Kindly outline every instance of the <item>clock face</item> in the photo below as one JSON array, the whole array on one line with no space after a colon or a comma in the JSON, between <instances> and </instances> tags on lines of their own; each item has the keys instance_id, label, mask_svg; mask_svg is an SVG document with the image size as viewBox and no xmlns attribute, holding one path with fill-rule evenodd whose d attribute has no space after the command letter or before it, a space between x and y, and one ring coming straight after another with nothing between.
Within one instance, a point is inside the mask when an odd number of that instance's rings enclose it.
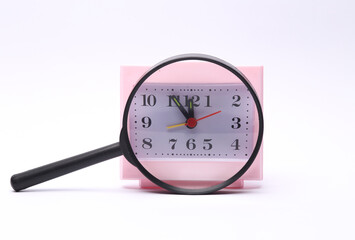
<instances>
[{"instance_id":1,"label":"clock face","mask_svg":"<svg viewBox=\"0 0 355 240\"><path fill-rule=\"evenodd\" d=\"M144 83L138 90L133 99L129 113L129 136L133 152L140 161L159 162L157 161L171 162L247 162L253 149L254 113L254 102L246 86L240 83L213 84L209 83Z\"/></svg>"}]
</instances>

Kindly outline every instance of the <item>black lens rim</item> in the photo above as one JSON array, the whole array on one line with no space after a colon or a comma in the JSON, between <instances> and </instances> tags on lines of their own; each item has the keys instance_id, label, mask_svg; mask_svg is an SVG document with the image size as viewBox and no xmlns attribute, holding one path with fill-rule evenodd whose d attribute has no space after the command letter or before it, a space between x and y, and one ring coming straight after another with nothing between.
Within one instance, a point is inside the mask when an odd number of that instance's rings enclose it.
<instances>
[{"instance_id":1,"label":"black lens rim","mask_svg":"<svg viewBox=\"0 0 355 240\"><path fill-rule=\"evenodd\" d=\"M261 147L264 129L264 121L262 107L256 92L246 77L235 67L231 64L213 56L202 54L184 54L180 55L174 56L160 62L154 66L143 75L137 83L130 94L126 103L122 121L122 128L120 136L120 143L123 154L128 161L138 168L142 174L155 184L173 193L195 195L196 194L209 194L224 188L236 181L248 170L254 161ZM242 81L246 85L254 100L259 118L259 128L258 137L253 151L249 159L243 167L234 175L225 181L216 185L210 187L199 189L189 189L177 187L169 184L157 178L144 168L143 166L136 157L133 151L129 140L127 127L128 115L131 103L137 91L146 79L147 79L154 73L160 69L170 64L188 60L197 60L204 61L216 64L230 71Z\"/></svg>"}]
</instances>

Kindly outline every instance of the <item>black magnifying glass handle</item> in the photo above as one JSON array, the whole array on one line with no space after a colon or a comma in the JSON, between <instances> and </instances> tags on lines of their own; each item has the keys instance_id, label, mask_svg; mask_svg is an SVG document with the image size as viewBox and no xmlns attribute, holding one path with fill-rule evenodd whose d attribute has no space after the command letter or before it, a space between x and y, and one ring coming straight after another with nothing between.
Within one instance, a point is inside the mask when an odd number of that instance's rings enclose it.
<instances>
[{"instance_id":1,"label":"black magnifying glass handle","mask_svg":"<svg viewBox=\"0 0 355 240\"><path fill-rule=\"evenodd\" d=\"M55 162L36 168L20 173L16 174L11 177L11 185L15 191L19 191L40 183L56 178L61 176L81 169L90 166L122 155L121 147L119 142L100 148L84 153L65 159Z\"/></svg>"}]
</instances>

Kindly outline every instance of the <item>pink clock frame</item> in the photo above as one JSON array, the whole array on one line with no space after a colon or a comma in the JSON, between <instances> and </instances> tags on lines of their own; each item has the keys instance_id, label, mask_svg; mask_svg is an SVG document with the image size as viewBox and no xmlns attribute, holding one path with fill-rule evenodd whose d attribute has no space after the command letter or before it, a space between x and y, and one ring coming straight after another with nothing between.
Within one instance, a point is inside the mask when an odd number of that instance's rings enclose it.
<instances>
[{"instance_id":1,"label":"pink clock frame","mask_svg":"<svg viewBox=\"0 0 355 240\"><path fill-rule=\"evenodd\" d=\"M120 98L121 122L125 105L129 95L133 88L140 78L150 67L148 66L121 66L120 71ZM121 180L139 180L139 186L142 188L160 188L150 181L134 166L125 159L122 155L120 160L121 174ZM261 147L256 158L251 166L243 176L235 182L226 188L244 188L244 180L262 180L263 176L263 144ZM263 66L247 66L245 67L237 67L248 79L255 90L262 106L263 106ZM199 67L203 73L203 67L207 66L203 63L199 63L197 66L196 63L185 63L179 71L189 71L193 66L194 70ZM209 74L203 79L203 83L215 82L215 76ZM174 74L170 72L169 78L174 79ZM181 82L181 79L176 79L176 82Z\"/></svg>"}]
</instances>

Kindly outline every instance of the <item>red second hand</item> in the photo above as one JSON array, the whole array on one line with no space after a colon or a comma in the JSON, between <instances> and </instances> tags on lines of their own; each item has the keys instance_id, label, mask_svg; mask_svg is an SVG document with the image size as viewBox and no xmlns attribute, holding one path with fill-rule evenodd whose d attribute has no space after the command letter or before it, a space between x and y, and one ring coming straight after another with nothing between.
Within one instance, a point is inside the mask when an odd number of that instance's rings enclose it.
<instances>
[{"instance_id":1,"label":"red second hand","mask_svg":"<svg viewBox=\"0 0 355 240\"><path fill-rule=\"evenodd\" d=\"M199 121L203 119L207 118L216 114L220 113L222 111L218 111L214 113L213 113L198 119L195 121Z\"/></svg>"},{"instance_id":2,"label":"red second hand","mask_svg":"<svg viewBox=\"0 0 355 240\"><path fill-rule=\"evenodd\" d=\"M187 123L183 123L169 126L167 126L168 130L170 128L173 128L181 126L190 126L190 128L194 128L196 126L197 122L198 121L199 121L206 118L210 117L217 114L221 112L222 111L217 111L217 112L210 114L206 116L202 117L198 119L197 120L193 118L189 118L187 121Z\"/></svg>"}]
</instances>

